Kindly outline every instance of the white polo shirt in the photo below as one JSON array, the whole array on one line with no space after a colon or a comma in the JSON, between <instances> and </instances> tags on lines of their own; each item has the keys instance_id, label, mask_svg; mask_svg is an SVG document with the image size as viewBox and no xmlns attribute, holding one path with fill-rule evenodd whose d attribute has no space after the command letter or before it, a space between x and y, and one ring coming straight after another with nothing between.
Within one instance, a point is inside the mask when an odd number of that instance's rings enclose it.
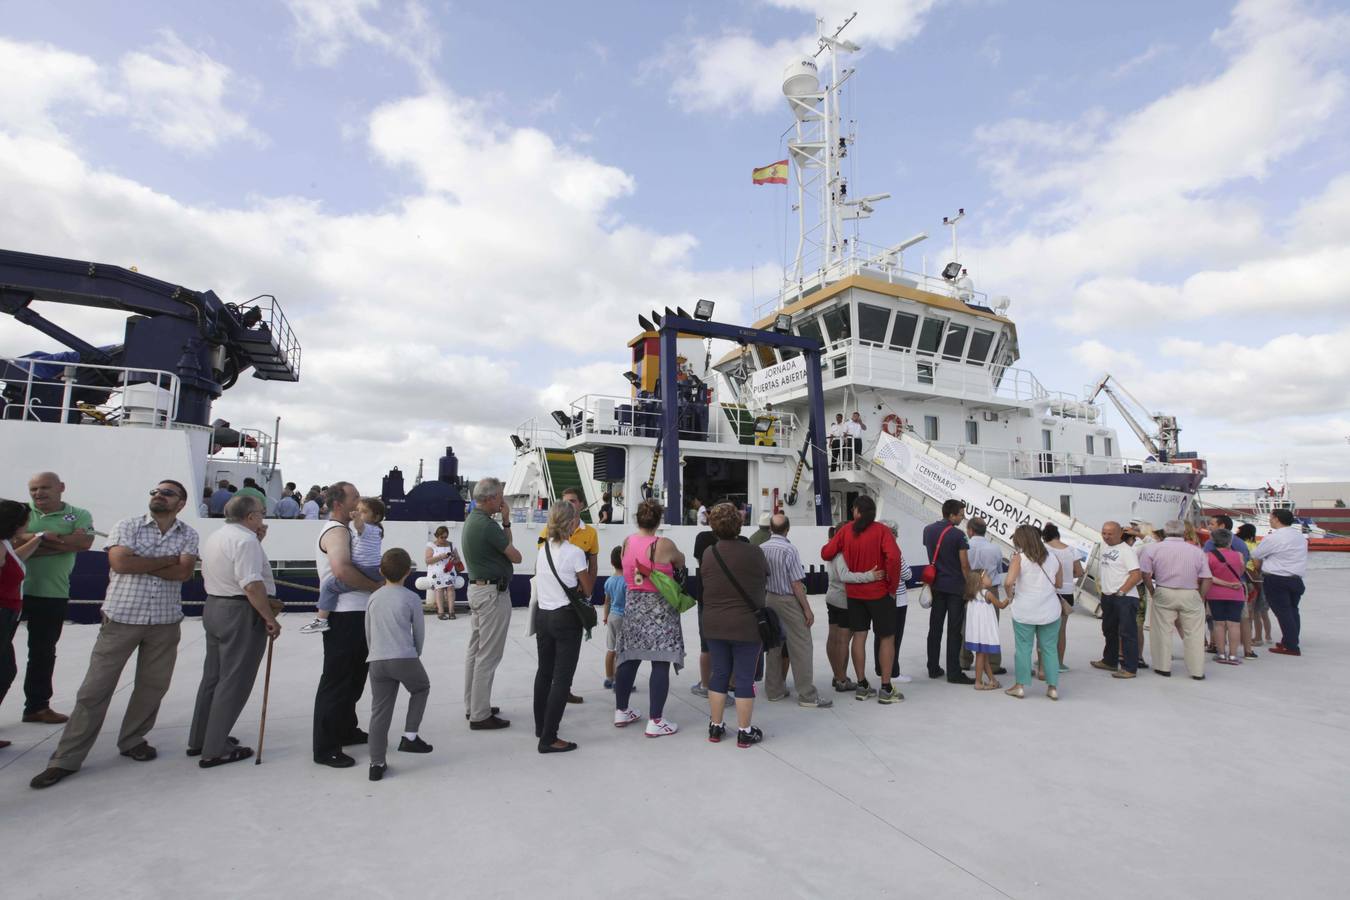
<instances>
[{"instance_id":1,"label":"white polo shirt","mask_svg":"<svg viewBox=\"0 0 1350 900\"><path fill-rule=\"evenodd\" d=\"M201 568L205 590L208 595L227 597L244 595L247 584L262 581L269 596L275 596L276 590L269 562L260 542L252 531L238 523L226 523L201 543Z\"/></svg>"},{"instance_id":2,"label":"white polo shirt","mask_svg":"<svg viewBox=\"0 0 1350 900\"><path fill-rule=\"evenodd\" d=\"M1296 525L1274 529L1260 541L1251 556L1262 562L1262 572L1266 574L1303 577L1306 572L1308 548L1307 538Z\"/></svg>"}]
</instances>

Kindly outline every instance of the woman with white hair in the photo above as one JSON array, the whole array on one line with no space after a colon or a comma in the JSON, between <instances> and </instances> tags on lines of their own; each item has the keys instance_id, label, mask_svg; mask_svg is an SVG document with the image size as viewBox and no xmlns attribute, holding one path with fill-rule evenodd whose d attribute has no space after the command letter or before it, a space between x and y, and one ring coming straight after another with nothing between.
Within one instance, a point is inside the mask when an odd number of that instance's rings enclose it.
<instances>
[{"instance_id":1,"label":"woman with white hair","mask_svg":"<svg viewBox=\"0 0 1350 900\"><path fill-rule=\"evenodd\" d=\"M546 540L537 557L535 579L538 607L535 619L538 666L535 678L533 705L539 754L574 751L578 744L558 738L558 732L570 692L582 642L582 623L571 607L570 594L580 589L587 598L592 594L593 582L585 552L568 541L580 521L575 507L567 500L552 504L545 529Z\"/></svg>"}]
</instances>

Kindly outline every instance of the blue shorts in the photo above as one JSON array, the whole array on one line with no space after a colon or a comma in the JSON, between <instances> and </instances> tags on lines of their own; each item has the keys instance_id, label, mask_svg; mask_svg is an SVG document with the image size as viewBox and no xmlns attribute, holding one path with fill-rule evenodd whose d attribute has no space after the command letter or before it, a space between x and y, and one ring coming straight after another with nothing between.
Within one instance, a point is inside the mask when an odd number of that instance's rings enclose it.
<instances>
[{"instance_id":1,"label":"blue shorts","mask_svg":"<svg viewBox=\"0 0 1350 900\"><path fill-rule=\"evenodd\" d=\"M1208 600L1212 620L1216 621L1237 623L1241 621L1244 601L1238 600Z\"/></svg>"}]
</instances>

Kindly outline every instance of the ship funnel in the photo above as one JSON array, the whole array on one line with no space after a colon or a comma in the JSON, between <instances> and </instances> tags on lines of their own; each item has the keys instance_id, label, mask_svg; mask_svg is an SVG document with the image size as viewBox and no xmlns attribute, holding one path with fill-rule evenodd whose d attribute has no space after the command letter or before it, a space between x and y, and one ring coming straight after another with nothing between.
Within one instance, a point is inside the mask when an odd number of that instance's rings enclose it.
<instances>
[{"instance_id":1,"label":"ship funnel","mask_svg":"<svg viewBox=\"0 0 1350 900\"><path fill-rule=\"evenodd\" d=\"M820 101L820 86L816 62L810 58L802 58L791 63L785 68L782 89L797 119L805 119Z\"/></svg>"}]
</instances>

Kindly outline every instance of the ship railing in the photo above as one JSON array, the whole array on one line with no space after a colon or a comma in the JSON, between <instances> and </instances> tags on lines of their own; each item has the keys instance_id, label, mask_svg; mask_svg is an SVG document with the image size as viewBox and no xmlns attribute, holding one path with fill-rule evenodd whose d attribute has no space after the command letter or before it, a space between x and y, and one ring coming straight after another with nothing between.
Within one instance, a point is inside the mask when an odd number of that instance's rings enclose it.
<instances>
[{"instance_id":1,"label":"ship railing","mask_svg":"<svg viewBox=\"0 0 1350 900\"><path fill-rule=\"evenodd\" d=\"M1002 400L1022 403L1072 398L1068 395L1058 395L1046 390L1031 371L1019 368L970 363L938 354L890 349L842 341L827 347L823 354L825 381L849 377L858 381L933 394L976 400Z\"/></svg>"},{"instance_id":2,"label":"ship railing","mask_svg":"<svg viewBox=\"0 0 1350 900\"><path fill-rule=\"evenodd\" d=\"M1114 475L1130 473L1181 472L1193 471L1190 466L1115 456L1101 456L1084 453L1001 449L967 444L936 441L931 443L933 447L996 478L1020 477Z\"/></svg>"},{"instance_id":3,"label":"ship railing","mask_svg":"<svg viewBox=\"0 0 1350 900\"><path fill-rule=\"evenodd\" d=\"M233 443L223 444L215 442L214 436L210 458L218 461L225 460L258 465L264 478L270 478L275 466L276 454L273 435L257 429L238 429L238 436Z\"/></svg>"},{"instance_id":4,"label":"ship railing","mask_svg":"<svg viewBox=\"0 0 1350 900\"><path fill-rule=\"evenodd\" d=\"M537 419L530 418L517 425L513 430L512 435L520 440L520 444L516 448L518 453L524 453L536 448L558 446L565 442L565 438L562 432L554 428L549 428L541 425Z\"/></svg>"},{"instance_id":5,"label":"ship railing","mask_svg":"<svg viewBox=\"0 0 1350 900\"><path fill-rule=\"evenodd\" d=\"M905 268L899 254L887 254L887 248L856 241L842 259L827 265L820 261L804 266L802 278L793 278L790 273L783 279L778 296L758 303L754 306L754 318L759 319L832 283L854 275L859 275L887 283L907 286L930 293L960 300L968 305L991 310L989 294L964 286L960 287L938 276Z\"/></svg>"},{"instance_id":6,"label":"ship railing","mask_svg":"<svg viewBox=\"0 0 1350 900\"><path fill-rule=\"evenodd\" d=\"M172 427L178 410L180 386L178 377L168 371L18 357L0 357L0 380L4 385L0 395L0 419L22 421L162 428Z\"/></svg>"},{"instance_id":7,"label":"ship railing","mask_svg":"<svg viewBox=\"0 0 1350 900\"><path fill-rule=\"evenodd\" d=\"M721 407L717 404L681 403L679 425L681 441L699 441L764 446L790 446L799 432L798 418L792 413L741 407ZM587 394L572 402L567 410L553 414L565 439L587 436L608 437L622 436L656 438L661 434L663 402L658 398Z\"/></svg>"}]
</instances>

